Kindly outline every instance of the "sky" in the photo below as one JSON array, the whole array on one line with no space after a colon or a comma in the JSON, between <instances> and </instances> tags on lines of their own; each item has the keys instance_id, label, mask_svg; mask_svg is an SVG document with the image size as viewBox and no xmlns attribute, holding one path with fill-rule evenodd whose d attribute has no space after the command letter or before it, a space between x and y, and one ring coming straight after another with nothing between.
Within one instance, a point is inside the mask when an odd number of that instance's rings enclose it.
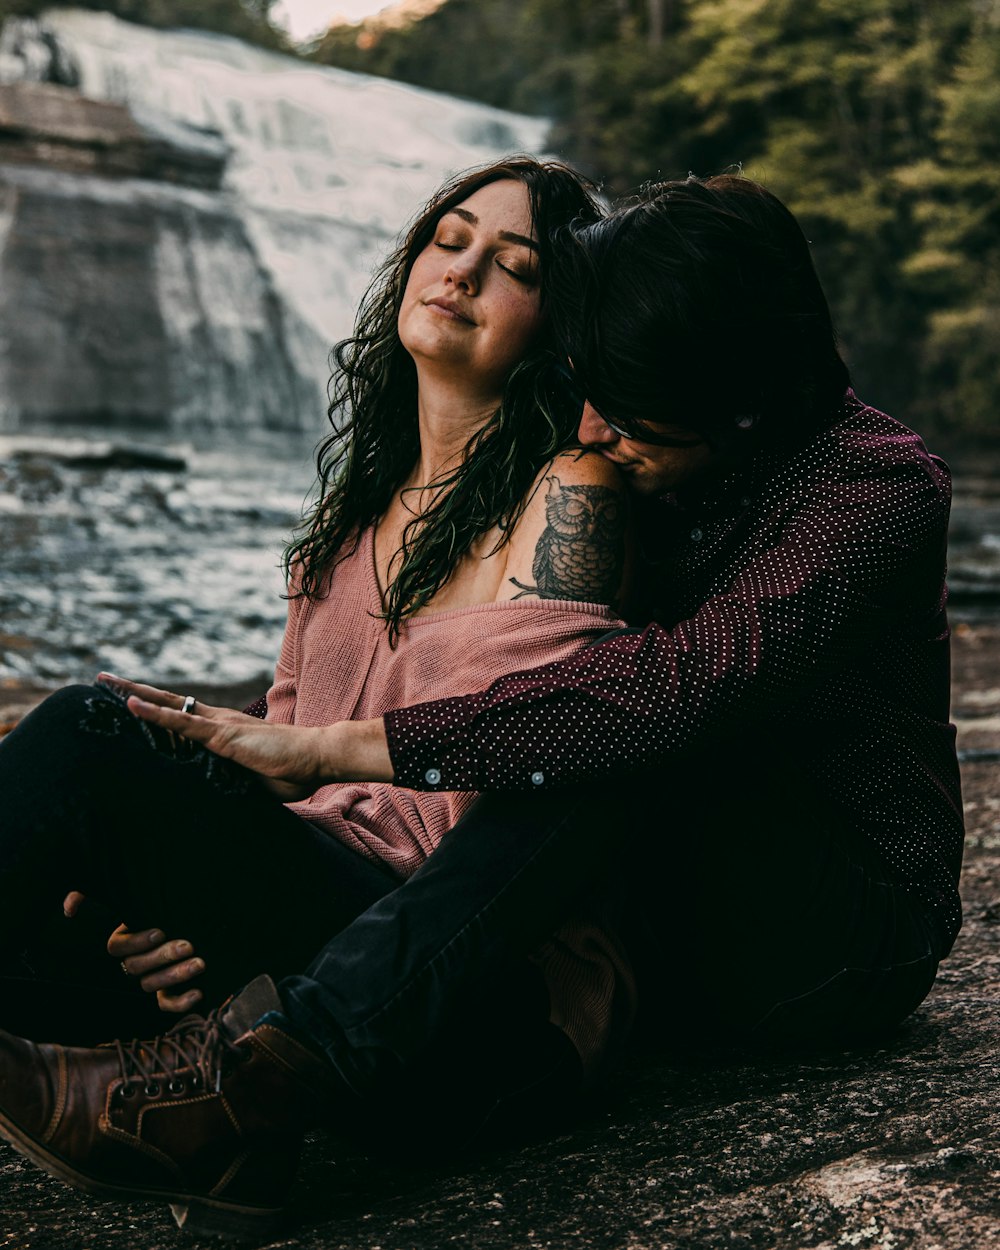
<instances>
[{"instance_id":1,"label":"sky","mask_svg":"<svg viewBox=\"0 0 1000 1250\"><path fill-rule=\"evenodd\" d=\"M325 29L334 17L341 17L350 20L358 20L387 6L388 0L280 0L272 12L275 19L287 28L294 39L302 40Z\"/></svg>"}]
</instances>

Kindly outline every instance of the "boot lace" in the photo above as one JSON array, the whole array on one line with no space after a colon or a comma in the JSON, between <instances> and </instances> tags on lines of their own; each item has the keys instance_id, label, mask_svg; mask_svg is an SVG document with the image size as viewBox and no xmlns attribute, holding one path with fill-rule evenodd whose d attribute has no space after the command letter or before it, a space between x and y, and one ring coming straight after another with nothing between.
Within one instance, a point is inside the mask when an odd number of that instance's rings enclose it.
<instances>
[{"instance_id":1,"label":"boot lace","mask_svg":"<svg viewBox=\"0 0 1000 1250\"><path fill-rule=\"evenodd\" d=\"M238 1062L250 1057L250 1052L233 1041L222 1026L218 1009L206 1018L195 1016L186 1018L167 1032L149 1041L135 1039L128 1044L118 1040L110 1044L116 1047L122 1081L121 1092L123 1097L131 1097L140 1083L147 1096L159 1094L162 1081L172 1094L186 1091L189 1074L193 1073L192 1086L219 1092L224 1071L230 1067L234 1057Z\"/></svg>"}]
</instances>

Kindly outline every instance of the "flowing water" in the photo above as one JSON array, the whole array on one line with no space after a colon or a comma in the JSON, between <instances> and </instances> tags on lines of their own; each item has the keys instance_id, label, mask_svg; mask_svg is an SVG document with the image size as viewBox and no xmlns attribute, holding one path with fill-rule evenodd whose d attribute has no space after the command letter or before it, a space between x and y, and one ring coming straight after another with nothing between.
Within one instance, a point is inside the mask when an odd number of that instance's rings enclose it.
<instances>
[{"instance_id":1,"label":"flowing water","mask_svg":"<svg viewBox=\"0 0 1000 1250\"><path fill-rule=\"evenodd\" d=\"M328 347L347 333L372 269L415 210L449 173L512 152L542 149L549 123L381 79L312 65L206 32L151 30L96 12L53 10L38 24L9 18L0 37L0 82L73 81L84 96L124 104L140 119L183 144L206 142L204 127L230 152L222 188L214 193L141 179L106 179L18 165L5 166L10 204L51 204L62 229L50 230L17 277L25 292L13 330L52 345L32 384L33 403L12 413L0 373L0 682L88 680L99 667L165 682L194 677L218 684L268 678L286 615L278 563L313 478L312 447L322 428ZM152 239L143 270L159 338L141 339L145 317L122 327L117 343L96 326L88 292L111 278L134 285L128 269L117 264L115 238L77 303L65 299L61 239L79 206L84 237L103 236L109 214L144 223ZM96 340L80 367L103 367L110 387L127 364L143 382L142 364L168 356L168 378L146 389L174 395L166 411L141 427L116 416L80 428L45 426L32 414L53 410L79 390L81 371L67 370L68 353ZM34 237L12 210L0 218L0 250L11 236ZM49 319L40 325L24 322L38 306ZM60 401L46 409L38 397L55 389Z\"/></svg>"},{"instance_id":2,"label":"flowing water","mask_svg":"<svg viewBox=\"0 0 1000 1250\"><path fill-rule=\"evenodd\" d=\"M55 77L73 80L82 96L126 107L147 132L200 159L207 145L225 162L220 189L177 185L171 176L126 179L61 169L55 145L50 166L0 154L0 332L13 346L0 354L0 432L33 432L37 419L73 419L68 395L91 420L144 420L184 437L208 424L236 429L310 428L312 411L322 411L330 346L349 333L361 295L404 224L447 176L512 152L541 150L549 122L377 78L315 65L205 32L151 30L96 12L53 10L39 23L9 17L0 31L0 84L24 84ZM60 108L85 135L89 113L73 114L76 98L58 93ZM41 125L53 103L27 90Z\"/></svg>"},{"instance_id":3,"label":"flowing water","mask_svg":"<svg viewBox=\"0 0 1000 1250\"><path fill-rule=\"evenodd\" d=\"M2 438L0 446L0 681L30 680L48 684L91 679L100 668L169 683L185 677L221 684L266 677L272 672L285 614L279 565L282 547L298 518L313 475L311 441L255 433L249 437L214 438L211 443L152 447L119 441L112 445L80 430L69 436L62 430L58 435Z\"/></svg>"},{"instance_id":4,"label":"flowing water","mask_svg":"<svg viewBox=\"0 0 1000 1250\"><path fill-rule=\"evenodd\" d=\"M21 180L50 183L66 196L133 198L144 213L179 197L194 218L203 209L213 228L176 235L165 228L150 261L175 369L191 375L174 383L186 397L155 444L149 428L46 427L23 421L0 439L0 682L87 680L101 667L166 683L197 678L210 683L267 682L286 615L278 563L313 478L312 444L324 431L276 433L233 383L248 376L259 391L267 378L246 368L245 312L276 296L285 312L289 357L300 375L312 377L319 402L281 413L283 426L311 426L310 412L321 414L327 346L346 332L373 264L417 205L448 172L514 149L537 150L544 145L547 123L398 84L305 64L205 32L154 32L99 13L60 10L47 17L48 36L23 23L0 47L0 80L45 78L53 45L86 95L123 103L159 125L210 127L231 150L223 189L212 195L133 180L110 183L52 171L19 171ZM986 464L959 470L951 567L957 614L1000 610L1000 491ZM210 355L219 359L222 390L212 392L199 361L189 288L200 294L215 330ZM36 295L50 309L64 306L39 273ZM85 339L91 327L70 325L66 342Z\"/></svg>"},{"instance_id":5,"label":"flowing water","mask_svg":"<svg viewBox=\"0 0 1000 1250\"><path fill-rule=\"evenodd\" d=\"M0 440L0 681L35 680L53 684L88 679L100 668L168 683L194 678L216 684L267 679L273 667L285 616L279 560L313 480L312 439L256 433L241 437L214 434L202 443L151 446L119 435L112 444L84 430ZM1000 612L1000 478L983 465L957 473L950 562L954 620Z\"/></svg>"}]
</instances>

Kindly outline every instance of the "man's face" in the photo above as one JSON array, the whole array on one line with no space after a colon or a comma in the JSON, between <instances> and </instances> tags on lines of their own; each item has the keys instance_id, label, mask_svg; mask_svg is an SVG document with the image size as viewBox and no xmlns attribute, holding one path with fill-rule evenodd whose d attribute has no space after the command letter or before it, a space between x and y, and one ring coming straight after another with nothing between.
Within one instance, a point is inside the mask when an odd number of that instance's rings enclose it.
<instances>
[{"instance_id":1,"label":"man's face","mask_svg":"<svg viewBox=\"0 0 1000 1250\"><path fill-rule=\"evenodd\" d=\"M653 496L679 490L711 473L720 458L719 453L697 431L667 422L646 422L651 434L675 440L683 446L664 446L619 434L587 401L584 406L579 428L579 439L583 445L598 451L621 469L628 481L630 488L639 494Z\"/></svg>"}]
</instances>

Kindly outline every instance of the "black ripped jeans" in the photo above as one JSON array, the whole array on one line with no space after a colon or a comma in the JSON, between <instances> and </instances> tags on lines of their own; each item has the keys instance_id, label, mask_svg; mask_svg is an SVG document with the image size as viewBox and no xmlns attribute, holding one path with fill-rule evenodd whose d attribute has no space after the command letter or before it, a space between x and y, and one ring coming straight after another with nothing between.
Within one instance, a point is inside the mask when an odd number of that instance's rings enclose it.
<instances>
[{"instance_id":1,"label":"black ripped jeans","mask_svg":"<svg viewBox=\"0 0 1000 1250\"><path fill-rule=\"evenodd\" d=\"M363 1100L434 1099L416 1118L433 1120L449 1097L467 1122L486 1120L498 1107L573 1100L581 1081L572 1046L547 1023L547 1001L538 971L525 958L598 882L625 900L625 939L637 970L643 1030L661 1042L836 1043L885 1030L914 1009L931 987L940 954L934 927L912 896L886 879L877 858L786 778L728 766L725 786L691 785L691 766L645 785L623 780L571 792L483 797L414 876L403 883L290 813L243 771L137 722L113 694L96 687L72 687L51 697L0 744L0 951L28 953L42 916L58 916L65 892L77 888L108 909L108 919L188 938L206 959L206 1007L265 970L275 976L290 1023L323 1048L349 1088ZM97 1015L134 989L112 964L97 991L65 986L65 1034L139 1032L149 1021L149 1000L133 992L135 1029L72 1017L74 1004L93 1003ZM0 986L0 1026L17 1026L15 980Z\"/></svg>"}]
</instances>

